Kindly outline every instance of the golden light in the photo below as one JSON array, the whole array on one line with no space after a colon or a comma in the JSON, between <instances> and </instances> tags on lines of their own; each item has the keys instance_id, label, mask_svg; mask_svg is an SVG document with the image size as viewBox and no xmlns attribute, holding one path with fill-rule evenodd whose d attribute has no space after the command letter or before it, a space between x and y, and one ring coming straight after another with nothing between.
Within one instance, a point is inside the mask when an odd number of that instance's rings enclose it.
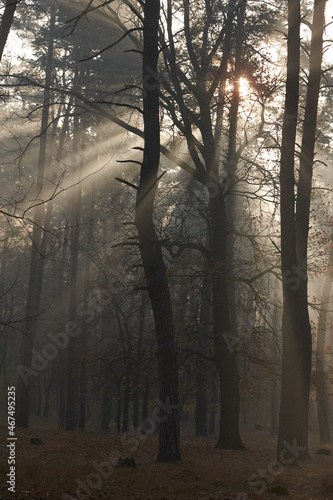
<instances>
[{"instance_id":1,"label":"golden light","mask_svg":"<svg viewBox=\"0 0 333 500\"><path fill-rule=\"evenodd\" d=\"M249 83L247 79L243 77L241 77L239 81L239 88L240 96L242 99L247 98L250 92L250 87Z\"/></svg>"}]
</instances>

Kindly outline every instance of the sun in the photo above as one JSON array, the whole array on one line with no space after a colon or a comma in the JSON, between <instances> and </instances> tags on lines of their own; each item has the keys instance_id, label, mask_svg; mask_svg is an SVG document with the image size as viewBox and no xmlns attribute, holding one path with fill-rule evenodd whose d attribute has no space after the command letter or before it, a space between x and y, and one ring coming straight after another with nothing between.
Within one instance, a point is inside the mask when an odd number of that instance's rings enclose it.
<instances>
[{"instance_id":1,"label":"sun","mask_svg":"<svg viewBox=\"0 0 333 500\"><path fill-rule=\"evenodd\" d=\"M239 80L239 89L240 97L243 99L249 96L250 92L250 87L249 83L247 79L243 77L242 76Z\"/></svg>"}]
</instances>

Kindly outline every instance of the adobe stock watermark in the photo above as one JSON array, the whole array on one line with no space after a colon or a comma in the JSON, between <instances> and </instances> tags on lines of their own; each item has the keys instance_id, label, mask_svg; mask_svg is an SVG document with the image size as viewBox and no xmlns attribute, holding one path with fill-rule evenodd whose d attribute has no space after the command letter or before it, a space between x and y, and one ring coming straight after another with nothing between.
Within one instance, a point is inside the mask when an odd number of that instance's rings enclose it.
<instances>
[{"instance_id":1,"label":"adobe stock watermark","mask_svg":"<svg viewBox=\"0 0 333 500\"><path fill-rule=\"evenodd\" d=\"M132 429L132 431L123 433L121 437L121 444L125 447L128 452L132 454L136 452L140 444L144 442L148 436L154 433L156 429L156 424L166 422L174 411L180 406L170 403L169 397L167 397L165 403L158 399L156 401L156 405L151 418L146 418L142 423L141 428ZM90 498L94 490L97 490L101 488L104 480L108 479L112 474L122 454L119 450L113 450L105 461L99 462L93 460L92 465L94 470L86 476L85 480L78 478L76 480L77 486L75 493L78 499L83 500Z\"/></svg>"},{"instance_id":2,"label":"adobe stock watermark","mask_svg":"<svg viewBox=\"0 0 333 500\"><path fill-rule=\"evenodd\" d=\"M81 332L81 329L77 323L73 321L69 321L61 332L53 333L48 333L49 342L43 346L40 350L32 349L31 365L27 366L23 364L18 365L17 368L18 373L26 386L28 385L30 376L36 376L48 366L49 362L55 359L58 355L60 351L66 349L69 343L69 339L79 336ZM111 297L107 296L105 300L105 294L100 293L98 296L95 295L86 301L81 303L76 310L78 317L83 318L84 322L89 324L96 318L96 314L101 312L101 310L111 302Z\"/></svg>"},{"instance_id":3,"label":"adobe stock watermark","mask_svg":"<svg viewBox=\"0 0 333 500\"><path fill-rule=\"evenodd\" d=\"M296 445L296 441L295 439L292 446L286 440L282 443L284 447L279 454L279 460L272 460L269 464L266 470L258 468L257 473L251 474L248 478L248 484L250 488L257 488L255 492L257 494L261 494L267 489L267 485L274 482L276 478L280 476L284 470L284 466L293 464L298 458L300 453L306 450L306 447L301 447Z\"/></svg>"},{"instance_id":4,"label":"adobe stock watermark","mask_svg":"<svg viewBox=\"0 0 333 500\"><path fill-rule=\"evenodd\" d=\"M301 265L293 265L291 270L284 272L282 276L282 280L284 284L290 285L290 289L291 291L295 291L301 286L301 282L306 280L307 278L307 264L306 260L304 260Z\"/></svg>"}]
</instances>

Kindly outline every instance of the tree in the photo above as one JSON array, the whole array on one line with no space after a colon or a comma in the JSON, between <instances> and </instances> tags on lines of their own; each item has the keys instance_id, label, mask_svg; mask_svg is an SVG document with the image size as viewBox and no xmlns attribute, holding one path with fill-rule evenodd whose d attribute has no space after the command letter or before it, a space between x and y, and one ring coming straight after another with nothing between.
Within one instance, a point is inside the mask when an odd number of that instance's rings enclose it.
<instances>
[{"instance_id":1,"label":"tree","mask_svg":"<svg viewBox=\"0 0 333 500\"><path fill-rule=\"evenodd\" d=\"M160 0L146 0L144 8L143 49L143 93L144 149L137 196L135 221L139 236L139 244L146 281L154 316L158 349L157 357L158 361L160 392L160 399L164 404L169 401L172 405L172 413L162 415L159 427L159 450L157 461L162 462L173 460L181 460L179 419L178 371L175 343L175 336L170 292L160 243L154 227L153 216L153 206L158 180L158 174L160 151L159 94L159 86L156 79L158 62L158 34L160 11Z\"/></svg>"},{"instance_id":2,"label":"tree","mask_svg":"<svg viewBox=\"0 0 333 500\"><path fill-rule=\"evenodd\" d=\"M3 53L7 40L14 18L15 13L17 6L22 0L4 0L5 4L5 9L2 18L0 28L0 61L1 61Z\"/></svg>"},{"instance_id":3,"label":"tree","mask_svg":"<svg viewBox=\"0 0 333 500\"><path fill-rule=\"evenodd\" d=\"M318 103L321 77L322 50L326 0L315 0L311 44L307 90L298 182L296 200L294 191L295 179L295 148L297 127L300 72L300 29L301 17L299 0L288 0L288 54L284 122L282 138L280 175L281 191L281 264L283 283L283 299L284 303L282 323L283 353L280 413L278 440L278 458L285 450L287 445L296 447L299 458L308 457L308 424L312 342L308 308L307 247L308 239L311 191ZM304 270L305 279L299 279L299 270Z\"/></svg>"},{"instance_id":4,"label":"tree","mask_svg":"<svg viewBox=\"0 0 333 500\"><path fill-rule=\"evenodd\" d=\"M56 10L52 4L51 8L49 34L47 58L45 71L46 75L41 125L41 132L37 172L36 193L35 197L36 201L34 212L33 228L32 233L31 257L29 283L27 295L26 334L23 339L22 346L22 360L26 366L30 367L31 363L31 351L34 345L36 322L39 311L39 307L40 295L39 291L42 285L42 273L38 272L42 257L40 253L42 242L43 210L44 182L45 169L46 165L47 132L49 117L49 110L51 99L51 94L50 89L52 77L53 50L54 44L54 33ZM30 382L25 383L20 375L18 382L17 425L20 427L28 427L29 421L29 404Z\"/></svg>"},{"instance_id":5,"label":"tree","mask_svg":"<svg viewBox=\"0 0 333 500\"><path fill-rule=\"evenodd\" d=\"M328 258L327 274L324 283L321 305L319 313L317 342L316 355L316 385L317 407L319 428L320 440L320 444L330 444L331 440L330 435L327 384L325 378L325 342L327 326L328 311L328 307L332 286L333 258L333 238L330 243L330 246Z\"/></svg>"}]
</instances>

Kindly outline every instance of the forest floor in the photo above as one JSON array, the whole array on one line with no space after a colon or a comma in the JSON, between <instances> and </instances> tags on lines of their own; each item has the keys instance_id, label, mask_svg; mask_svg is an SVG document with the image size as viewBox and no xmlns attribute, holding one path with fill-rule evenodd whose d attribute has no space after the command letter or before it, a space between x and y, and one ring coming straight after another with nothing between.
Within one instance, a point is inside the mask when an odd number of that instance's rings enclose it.
<instances>
[{"instance_id":1,"label":"forest floor","mask_svg":"<svg viewBox=\"0 0 333 500\"><path fill-rule=\"evenodd\" d=\"M292 499L333 500L333 447L330 456L317 455L319 445L318 435L312 434L310 438L311 459L296 466L282 467L278 470L275 462L276 438L269 435L268 431L243 431L242 438L247 447L247 451L225 451L214 448L216 438L192 438L188 431L182 433L182 462L172 463L156 463L158 443L156 435L139 438L89 432L69 432L46 429L16 430L16 493L9 492L7 482L9 470L6 427L0 430L0 499L27 500L81 500L85 499L94 500L114 499L119 500L202 500L215 499L219 500ZM134 456L137 468L115 467L119 457L126 458ZM31 438L42 438L42 444L30 444Z\"/></svg>"}]
</instances>

